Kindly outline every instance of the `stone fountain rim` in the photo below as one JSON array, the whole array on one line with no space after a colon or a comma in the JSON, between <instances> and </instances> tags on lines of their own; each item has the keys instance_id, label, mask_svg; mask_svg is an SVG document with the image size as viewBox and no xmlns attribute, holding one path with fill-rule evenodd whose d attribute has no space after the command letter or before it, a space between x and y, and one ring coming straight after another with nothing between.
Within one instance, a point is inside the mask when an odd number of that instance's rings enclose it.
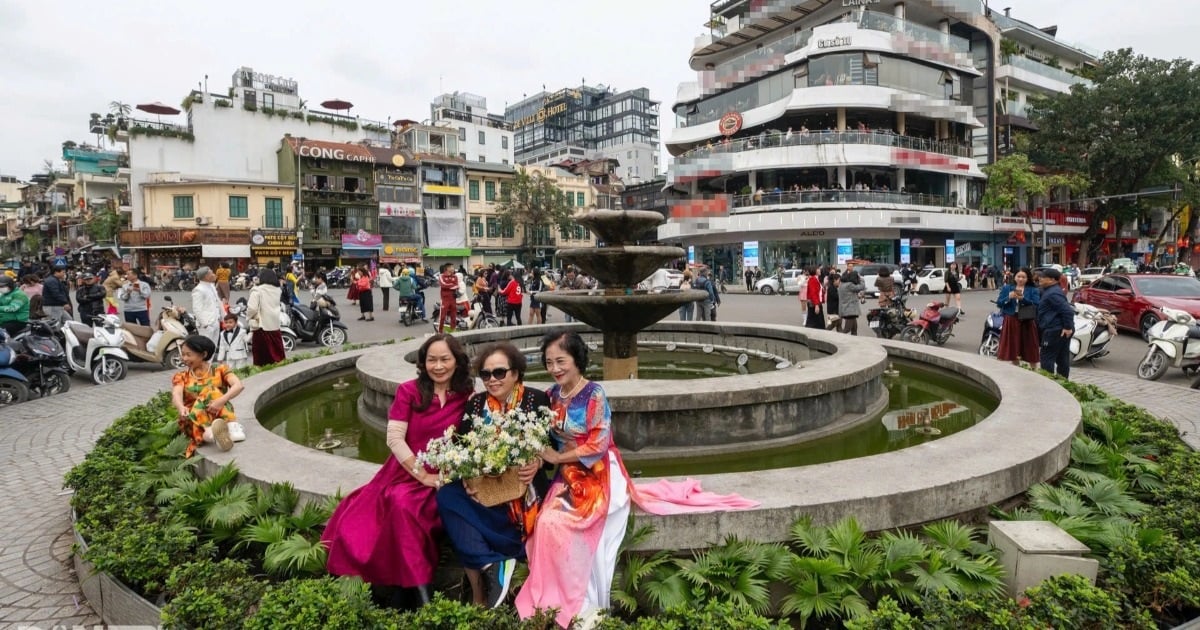
<instances>
[{"instance_id":1,"label":"stone fountain rim","mask_svg":"<svg viewBox=\"0 0 1200 630\"><path fill-rule=\"evenodd\" d=\"M697 475L707 490L720 493L736 492L763 504L754 510L669 516L648 515L638 510L639 525L652 525L656 530L638 549L690 549L718 543L724 536L754 531L761 541L785 541L792 521L806 515L818 524L830 524L847 515L855 515L866 530L875 531L918 524L980 509L1024 492L1035 483L1053 478L1069 464L1070 445L1081 420L1080 406L1068 392L1043 376L989 359L950 350L884 341L882 345L890 355L952 370L999 396L997 410L973 427L939 440L880 455L801 467L756 472ZM289 480L306 499L316 499L340 491L345 494L369 480L378 469L378 465L324 453L290 442L260 426L254 413L272 399L317 377L351 367L369 350L357 350L303 361L250 377L237 407L248 439L226 453L208 445L198 450L204 475L235 461L244 479L261 484ZM422 338L392 346L397 352L420 346ZM834 334L814 331L815 337L835 341ZM332 461L340 474L327 473Z\"/></svg>"}]
</instances>

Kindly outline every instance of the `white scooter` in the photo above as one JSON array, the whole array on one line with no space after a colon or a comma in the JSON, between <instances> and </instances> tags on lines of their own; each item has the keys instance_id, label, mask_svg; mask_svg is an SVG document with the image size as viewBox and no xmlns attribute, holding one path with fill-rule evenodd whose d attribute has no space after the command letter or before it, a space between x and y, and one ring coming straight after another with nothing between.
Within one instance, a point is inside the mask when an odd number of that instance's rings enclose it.
<instances>
[{"instance_id":1,"label":"white scooter","mask_svg":"<svg viewBox=\"0 0 1200 630\"><path fill-rule=\"evenodd\" d=\"M114 382L124 379L127 373L127 363L129 356L122 347L125 341L119 319L113 314L94 317L92 326L64 318L59 329L68 364L72 372L82 372L90 374L94 384L102 384Z\"/></svg>"},{"instance_id":2,"label":"white scooter","mask_svg":"<svg viewBox=\"0 0 1200 630\"><path fill-rule=\"evenodd\" d=\"M1074 333L1069 343L1072 363L1099 358L1109 354L1108 345L1117 336L1116 319L1112 313L1087 304L1077 303L1073 305L1075 310L1074 327Z\"/></svg>"},{"instance_id":3,"label":"white scooter","mask_svg":"<svg viewBox=\"0 0 1200 630\"><path fill-rule=\"evenodd\" d=\"M1147 380L1157 380L1171 367L1181 368L1188 377L1200 374L1200 326L1192 315L1188 312L1167 307L1158 307L1164 318L1152 326L1147 334L1149 341L1149 349L1137 368L1138 377Z\"/></svg>"},{"instance_id":4,"label":"white scooter","mask_svg":"<svg viewBox=\"0 0 1200 630\"><path fill-rule=\"evenodd\" d=\"M298 342L296 335L290 328L291 323L287 308L281 308L280 319L281 328L280 331L285 352L290 353L294 351ZM238 316L240 325L250 331L251 339L253 334L249 327L249 322L247 314L248 301L244 297L238 299L235 303L229 307L229 312Z\"/></svg>"}]
</instances>

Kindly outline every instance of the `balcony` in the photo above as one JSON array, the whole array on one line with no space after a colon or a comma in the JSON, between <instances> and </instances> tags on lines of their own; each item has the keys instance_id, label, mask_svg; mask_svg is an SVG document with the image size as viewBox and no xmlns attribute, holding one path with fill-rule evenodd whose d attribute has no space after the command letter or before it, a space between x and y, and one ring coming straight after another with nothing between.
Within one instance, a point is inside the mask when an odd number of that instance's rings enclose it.
<instances>
[{"instance_id":1,"label":"balcony","mask_svg":"<svg viewBox=\"0 0 1200 630\"><path fill-rule=\"evenodd\" d=\"M899 135L889 130L872 130L868 131L813 131L788 134L780 132L759 135L695 148L681 155L680 159L703 157L714 155L788 146L844 144L885 146L916 150L967 158L972 157L972 149L970 145L958 142Z\"/></svg>"},{"instance_id":2,"label":"balcony","mask_svg":"<svg viewBox=\"0 0 1200 630\"><path fill-rule=\"evenodd\" d=\"M756 195L732 195L734 213L740 208L752 209L741 212L756 211L753 209L770 209L776 206L793 205L810 205L823 206L841 204L872 205L901 205L937 208L963 214L978 214L978 211L954 207L955 202L951 198L941 195L881 191L820 190L814 191L764 193L755 201Z\"/></svg>"},{"instance_id":3,"label":"balcony","mask_svg":"<svg viewBox=\"0 0 1200 630\"><path fill-rule=\"evenodd\" d=\"M812 29L807 29L719 64L714 68L697 72L701 96L716 93L752 80L784 67L786 55L808 45L812 35Z\"/></svg>"},{"instance_id":4,"label":"balcony","mask_svg":"<svg viewBox=\"0 0 1200 630\"><path fill-rule=\"evenodd\" d=\"M1062 69L1053 67L1027 57L1011 56L997 69L996 79L1001 86L1010 81L1015 87L1030 90L1061 92L1069 92L1071 86L1078 84L1090 87L1094 84L1089 80Z\"/></svg>"},{"instance_id":5,"label":"balcony","mask_svg":"<svg viewBox=\"0 0 1200 630\"><path fill-rule=\"evenodd\" d=\"M190 126L154 121L130 119L125 130L130 138L135 138L139 136L153 136L171 138L176 138L188 141L194 141L194 136Z\"/></svg>"}]
</instances>

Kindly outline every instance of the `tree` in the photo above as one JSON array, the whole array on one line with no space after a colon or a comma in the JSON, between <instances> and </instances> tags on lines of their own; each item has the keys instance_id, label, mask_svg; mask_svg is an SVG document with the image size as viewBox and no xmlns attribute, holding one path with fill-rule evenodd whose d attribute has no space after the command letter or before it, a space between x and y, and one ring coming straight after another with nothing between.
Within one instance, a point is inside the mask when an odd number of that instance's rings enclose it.
<instances>
[{"instance_id":1,"label":"tree","mask_svg":"<svg viewBox=\"0 0 1200 630\"><path fill-rule=\"evenodd\" d=\"M124 220L121 212L107 208L96 213L85 224L84 229L93 242L101 243L106 242L115 242L118 233L123 226Z\"/></svg>"},{"instance_id":2,"label":"tree","mask_svg":"<svg viewBox=\"0 0 1200 630\"><path fill-rule=\"evenodd\" d=\"M1200 156L1200 69L1184 58L1168 61L1135 55L1130 49L1106 52L1093 76L1094 85L1075 85L1069 94L1060 94L1034 100L1030 119L1039 127L1030 144L1030 159L1054 172L1076 172L1084 175L1092 182L1090 196L1128 195L1156 185L1173 185L1181 180L1165 164L1179 156ZM1119 224L1144 218L1149 199L1113 199L1099 206L1084 238L1089 244L1083 255L1096 259L1104 237L1102 222L1108 218Z\"/></svg>"},{"instance_id":3,"label":"tree","mask_svg":"<svg viewBox=\"0 0 1200 630\"><path fill-rule=\"evenodd\" d=\"M981 205L986 209L1003 212L1023 211L1028 209L1031 201L1035 201L1046 196L1056 189L1065 188L1076 194L1086 191L1090 185L1087 178L1077 173L1037 174L1028 156L1021 153L1014 153L982 168L989 177Z\"/></svg>"},{"instance_id":4,"label":"tree","mask_svg":"<svg viewBox=\"0 0 1200 630\"><path fill-rule=\"evenodd\" d=\"M133 109L131 105L118 101L111 101L109 105L111 113L119 117L127 117L131 115Z\"/></svg>"},{"instance_id":5,"label":"tree","mask_svg":"<svg viewBox=\"0 0 1200 630\"><path fill-rule=\"evenodd\" d=\"M553 180L538 172L531 174L522 167L507 187L502 187L496 207L500 220L505 227L517 225L521 226L523 230L522 242L523 258L527 261L531 259L530 252L533 246L531 240L536 228L556 228L564 231L574 226L574 217L572 205L566 198L566 194L557 187Z\"/></svg>"}]
</instances>

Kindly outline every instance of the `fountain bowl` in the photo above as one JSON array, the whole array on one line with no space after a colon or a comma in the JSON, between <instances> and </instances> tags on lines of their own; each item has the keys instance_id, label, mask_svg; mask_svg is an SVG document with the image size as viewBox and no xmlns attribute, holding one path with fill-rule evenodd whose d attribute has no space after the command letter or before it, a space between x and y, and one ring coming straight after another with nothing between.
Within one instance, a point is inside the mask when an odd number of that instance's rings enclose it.
<instances>
[{"instance_id":1,"label":"fountain bowl","mask_svg":"<svg viewBox=\"0 0 1200 630\"><path fill-rule=\"evenodd\" d=\"M654 229L665 221L664 215L656 211L634 210L610 210L598 209L575 218L577 222L590 230L600 242L608 246L622 245L637 237Z\"/></svg>"}]
</instances>

